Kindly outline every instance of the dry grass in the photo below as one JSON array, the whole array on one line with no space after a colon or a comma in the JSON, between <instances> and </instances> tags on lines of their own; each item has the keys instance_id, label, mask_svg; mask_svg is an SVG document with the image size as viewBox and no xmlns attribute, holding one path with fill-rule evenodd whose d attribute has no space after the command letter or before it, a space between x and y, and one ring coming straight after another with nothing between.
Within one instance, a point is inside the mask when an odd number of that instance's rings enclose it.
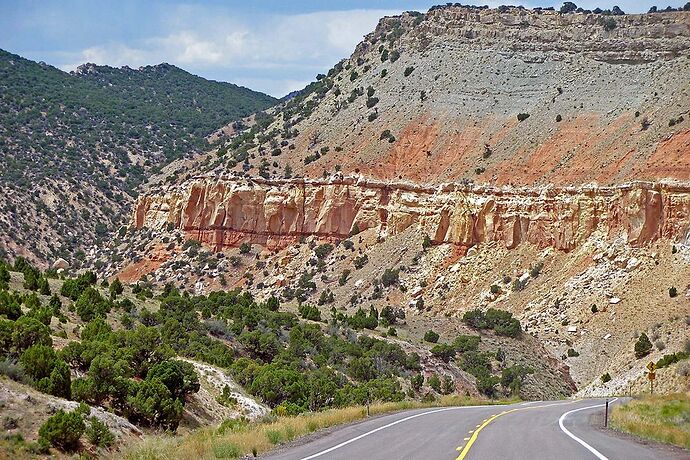
<instances>
[{"instance_id":1,"label":"dry grass","mask_svg":"<svg viewBox=\"0 0 690 460\"><path fill-rule=\"evenodd\" d=\"M178 437L166 436L156 436L145 439L140 443L119 453L117 457L123 457L130 460L161 460L187 458L202 459L231 458L261 454L281 444L324 428L356 421L366 418L366 410L362 405L340 409L333 409L315 413L304 414L294 417L278 417L269 421L247 424L238 424L225 430L209 428L200 429L187 435ZM489 404L490 401L452 396L448 396L427 404L414 401L370 405L370 415L402 410L429 407L474 405ZM502 401L499 403L508 403L513 401Z\"/></svg>"},{"instance_id":2,"label":"dry grass","mask_svg":"<svg viewBox=\"0 0 690 460\"><path fill-rule=\"evenodd\" d=\"M616 429L649 439L690 449L690 392L663 396L647 396L634 400L623 406L615 407L611 417L611 425Z\"/></svg>"}]
</instances>

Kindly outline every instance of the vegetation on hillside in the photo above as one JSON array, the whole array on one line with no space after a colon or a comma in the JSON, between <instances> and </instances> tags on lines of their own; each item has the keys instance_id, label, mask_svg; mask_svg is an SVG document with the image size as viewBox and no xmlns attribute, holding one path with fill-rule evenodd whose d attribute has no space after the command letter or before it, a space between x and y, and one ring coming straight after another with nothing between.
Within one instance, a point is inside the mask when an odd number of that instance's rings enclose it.
<instances>
[{"instance_id":1,"label":"vegetation on hillside","mask_svg":"<svg viewBox=\"0 0 690 460\"><path fill-rule=\"evenodd\" d=\"M135 283L124 296L125 287L119 280L99 281L91 271L56 283L56 271L42 272L21 257L11 266L0 261L0 359L4 360L0 371L10 378L48 394L102 408L126 418L136 425L175 432L189 397L200 389L199 377L190 359L225 369L248 392L269 406L275 415L286 416L376 402L398 402L408 399L435 400L435 394L453 394L457 385L451 376L423 373L419 354L407 351L397 343L355 331L394 325L401 315L389 308L364 310L360 309L351 316L331 308L327 323L318 307L302 304L297 314L281 311L278 297L258 303L250 293L237 290L194 296L168 285L156 297L146 282ZM454 361L477 379L477 389L487 396L519 393L523 377L533 370L522 366L503 366L497 375L491 362L504 360L504 353L479 351L480 337L459 335L452 344L435 343L430 354L444 362ZM107 431L84 416L66 412L47 422L42 447L76 448L83 434L101 444L113 443ZM53 349L54 337L68 338L62 324L74 324L78 340L70 340L58 350ZM13 289L12 272L22 272L21 291ZM396 283L397 270L389 270L386 283ZM438 335L430 330L427 338L438 342ZM320 254L333 249L323 245Z\"/></svg>"},{"instance_id":2,"label":"vegetation on hillside","mask_svg":"<svg viewBox=\"0 0 690 460\"><path fill-rule=\"evenodd\" d=\"M36 232L40 222L47 221L60 236L64 246L50 254L34 254L42 259L68 255L77 247L89 242L89 237L102 238L117 223L124 205L131 201L138 186L153 172L176 158L208 147L205 138L220 127L272 105L276 101L272 97L227 83L209 81L167 64L145 67L138 70L84 64L76 73L69 74L42 63L37 63L0 50L0 169L0 188L14 191L0 202L0 233L16 236L16 243L37 252L36 238L48 232Z\"/></svg>"}]
</instances>

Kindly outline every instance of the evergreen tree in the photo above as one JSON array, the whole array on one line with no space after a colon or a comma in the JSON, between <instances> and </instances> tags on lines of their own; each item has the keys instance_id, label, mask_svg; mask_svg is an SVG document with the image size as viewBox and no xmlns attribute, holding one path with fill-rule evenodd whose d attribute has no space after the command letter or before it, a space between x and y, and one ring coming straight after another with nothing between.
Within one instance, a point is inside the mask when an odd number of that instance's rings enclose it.
<instances>
[{"instance_id":1,"label":"evergreen tree","mask_svg":"<svg viewBox=\"0 0 690 460\"><path fill-rule=\"evenodd\" d=\"M636 358L639 359L647 355L651 352L652 348L652 344L648 337L645 333L642 333L639 338L634 347L635 353Z\"/></svg>"}]
</instances>

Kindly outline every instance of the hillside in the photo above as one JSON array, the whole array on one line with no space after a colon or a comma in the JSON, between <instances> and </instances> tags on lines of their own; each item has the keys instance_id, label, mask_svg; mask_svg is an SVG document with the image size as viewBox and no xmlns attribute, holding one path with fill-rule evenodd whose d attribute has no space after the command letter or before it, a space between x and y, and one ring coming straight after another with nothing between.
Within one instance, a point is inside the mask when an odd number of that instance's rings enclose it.
<instances>
[{"instance_id":1,"label":"hillside","mask_svg":"<svg viewBox=\"0 0 690 460\"><path fill-rule=\"evenodd\" d=\"M289 164L289 175L319 176L337 171L388 180L408 179L416 182L469 181L484 183L526 185L550 183L564 185L589 183L612 184L631 179L690 178L687 150L690 146L690 91L683 81L690 72L690 12L671 12L637 15L570 14L513 7L494 9L450 6L433 8L425 14L411 13L381 19L375 30L364 38L350 57L340 62L298 96L282 104L265 128L228 143L230 161L213 160L210 167L217 173L233 172L283 178Z\"/></svg>"},{"instance_id":2,"label":"hillside","mask_svg":"<svg viewBox=\"0 0 690 460\"><path fill-rule=\"evenodd\" d=\"M270 106L276 101L269 96L227 83L205 80L168 64L132 69L85 64L70 74L42 63L37 63L0 50L0 169L0 251L12 255L23 254L43 264L50 263L59 257L78 263L73 257L90 244L100 241L124 223L139 186L148 176L173 160L208 149L206 137L222 126Z\"/></svg>"},{"instance_id":3,"label":"hillside","mask_svg":"<svg viewBox=\"0 0 690 460\"><path fill-rule=\"evenodd\" d=\"M142 275L157 283L172 281L200 293L226 285L249 289L258 296L280 296L292 309L304 301L353 313L369 306L403 308L411 325L405 336L417 341L428 327L439 327L452 335L470 310L496 308L510 311L564 369L582 393L598 395L644 388L645 361L632 352L643 332L654 343L644 356L657 360L666 354L681 353L688 347L687 286L690 215L690 162L689 93L684 81L690 73L690 12L640 14L570 13L507 7L497 9L446 6L382 19L351 55L294 97L271 110L252 127L188 165L172 163L173 175L151 181L135 206L129 232L93 254L103 273L137 281ZM687 375L672 369L663 374L666 392L687 387ZM399 275L396 284L382 283L391 272Z\"/></svg>"},{"instance_id":4,"label":"hillside","mask_svg":"<svg viewBox=\"0 0 690 460\"><path fill-rule=\"evenodd\" d=\"M86 424L83 437L67 446L54 441L49 451L154 458L170 456L229 457L261 453L298 435L324 427L316 420L369 403L442 404L444 397L486 401L504 397L534 400L638 394L648 391L647 364L658 365L656 391L668 393L690 390L690 11L668 11L637 15L606 11L560 13L544 9L468 7L450 5L384 18L346 58L301 91L279 101L229 85L202 80L166 64L134 70L85 65L72 75L10 55L3 62L7 70L12 105L0 115L12 121L2 138L8 170L0 200L0 240L11 257L0 257L0 405L8 411L0 456L29 456L47 451L49 416L62 407ZM26 254L40 263L62 255L74 264L43 271L16 254ZM97 419L109 427L116 439L93 435ZM161 428L187 437L154 436Z\"/></svg>"},{"instance_id":5,"label":"hillside","mask_svg":"<svg viewBox=\"0 0 690 460\"><path fill-rule=\"evenodd\" d=\"M170 285L158 292L146 280L125 286L118 280L98 280L90 271L72 279L54 271L41 272L19 257L13 266L0 262L0 316L0 372L0 396L5 434L0 439L0 455L15 458L50 452L40 428L58 410L81 414L88 427L82 440L56 446L67 452L77 450L99 456L163 429L183 434L198 428L225 423L226 429L260 421L269 411L284 416L375 402L414 400L431 402L447 394L480 397L518 396L536 398L568 395L573 389L556 364L533 359L539 344L520 334L519 324L514 323L510 331L480 332L467 328L447 338L450 343L435 345L440 336L430 333L422 343L397 337L396 328L403 332L408 326L401 314L388 310L349 315L342 312L321 315L315 307L300 308L297 312L283 306L275 296L262 302L240 289L200 296L182 292ZM114 437L92 437L93 426L99 424L92 417L104 424Z\"/></svg>"}]
</instances>

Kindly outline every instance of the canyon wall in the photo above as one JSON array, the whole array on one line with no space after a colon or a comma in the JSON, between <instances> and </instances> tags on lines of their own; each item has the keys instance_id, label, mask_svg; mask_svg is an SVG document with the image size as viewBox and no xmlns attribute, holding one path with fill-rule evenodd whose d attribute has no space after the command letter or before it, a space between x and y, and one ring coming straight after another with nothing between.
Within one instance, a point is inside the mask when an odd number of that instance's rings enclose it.
<instances>
[{"instance_id":1,"label":"canyon wall","mask_svg":"<svg viewBox=\"0 0 690 460\"><path fill-rule=\"evenodd\" d=\"M217 250L245 242L260 244L272 248L286 246L302 236L314 235L331 240L347 238L354 228L364 229L375 228L381 236L397 234L414 225L438 243L445 242L467 247L487 241L501 241L510 249L525 242L566 251L573 249L595 233L605 238L624 237L631 246L642 246L661 238L686 241L690 219L690 185L646 182L633 182L610 187L583 186L579 187L496 187L457 183L428 186L404 182L394 183L365 179L361 177L339 177L323 180L269 180L258 178L247 180L201 177L178 186L140 197L133 212L133 225L138 228L160 229L171 225L184 231L187 237L214 246Z\"/></svg>"}]
</instances>

